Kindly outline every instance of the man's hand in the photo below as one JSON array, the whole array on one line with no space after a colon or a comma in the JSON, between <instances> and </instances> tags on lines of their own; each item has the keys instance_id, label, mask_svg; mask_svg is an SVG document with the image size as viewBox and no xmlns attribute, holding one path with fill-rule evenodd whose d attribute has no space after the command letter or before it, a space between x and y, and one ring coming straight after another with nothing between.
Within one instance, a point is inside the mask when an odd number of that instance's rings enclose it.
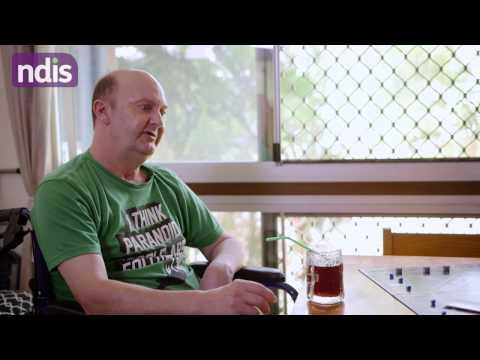
<instances>
[{"instance_id":1,"label":"man's hand","mask_svg":"<svg viewBox=\"0 0 480 360\"><path fill-rule=\"evenodd\" d=\"M213 261L206 269L200 282L200 290L208 290L220 287L221 286L229 284L233 281L234 272L231 267L226 264Z\"/></svg>"},{"instance_id":2,"label":"man's hand","mask_svg":"<svg viewBox=\"0 0 480 360\"><path fill-rule=\"evenodd\" d=\"M230 315L234 314L243 315L259 315L259 310L264 314L270 314L271 310L270 305L277 302L277 298L271 290L259 283L243 280L236 279L231 283L207 292L208 300L205 304L209 307L204 312L210 314L221 314Z\"/></svg>"}]
</instances>

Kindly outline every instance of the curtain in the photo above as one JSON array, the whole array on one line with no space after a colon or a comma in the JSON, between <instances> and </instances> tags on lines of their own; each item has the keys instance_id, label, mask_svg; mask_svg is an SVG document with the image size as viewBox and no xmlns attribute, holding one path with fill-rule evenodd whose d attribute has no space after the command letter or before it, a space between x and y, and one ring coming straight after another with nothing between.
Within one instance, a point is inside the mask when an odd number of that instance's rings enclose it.
<instances>
[{"instance_id":1,"label":"curtain","mask_svg":"<svg viewBox=\"0 0 480 360\"><path fill-rule=\"evenodd\" d=\"M58 102L58 89L53 87L47 88L16 88L11 83L11 61L13 54L21 52L54 52L54 46L8 45L10 46L2 46L1 54L5 81L4 88L6 93L15 146L19 161L19 166L25 189L29 197L29 209L33 204L33 198L36 188L46 174L58 166L60 161ZM21 290L29 291L28 283L33 275L32 249L31 240L26 238L22 248L22 257L20 287Z\"/></svg>"}]
</instances>

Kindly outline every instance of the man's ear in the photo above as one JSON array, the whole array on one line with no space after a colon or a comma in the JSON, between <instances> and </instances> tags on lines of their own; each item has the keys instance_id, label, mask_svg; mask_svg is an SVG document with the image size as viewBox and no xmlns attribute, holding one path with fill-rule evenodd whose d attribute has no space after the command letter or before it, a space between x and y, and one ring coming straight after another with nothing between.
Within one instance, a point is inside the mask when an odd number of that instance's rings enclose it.
<instances>
[{"instance_id":1,"label":"man's ear","mask_svg":"<svg viewBox=\"0 0 480 360\"><path fill-rule=\"evenodd\" d=\"M105 125L110 125L111 120L109 114L110 116L109 112L110 108L108 103L100 99L96 99L93 104L93 112L95 113L96 117L96 121L100 121L101 122Z\"/></svg>"}]
</instances>

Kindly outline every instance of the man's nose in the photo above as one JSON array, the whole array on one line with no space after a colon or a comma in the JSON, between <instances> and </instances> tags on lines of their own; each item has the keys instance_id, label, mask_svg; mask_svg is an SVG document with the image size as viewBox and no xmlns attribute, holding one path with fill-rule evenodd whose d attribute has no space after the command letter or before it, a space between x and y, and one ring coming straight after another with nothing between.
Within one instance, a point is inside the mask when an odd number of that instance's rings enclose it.
<instances>
[{"instance_id":1,"label":"man's nose","mask_svg":"<svg viewBox=\"0 0 480 360\"><path fill-rule=\"evenodd\" d=\"M154 113L150 118L150 123L157 125L159 128L163 128L164 126L164 122L163 115L159 113Z\"/></svg>"}]
</instances>

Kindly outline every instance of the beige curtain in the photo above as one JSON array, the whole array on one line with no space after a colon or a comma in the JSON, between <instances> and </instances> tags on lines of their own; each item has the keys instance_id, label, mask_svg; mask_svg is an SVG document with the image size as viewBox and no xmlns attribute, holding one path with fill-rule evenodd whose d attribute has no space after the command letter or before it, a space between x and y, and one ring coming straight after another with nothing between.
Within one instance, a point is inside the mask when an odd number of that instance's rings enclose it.
<instances>
[{"instance_id":1,"label":"beige curtain","mask_svg":"<svg viewBox=\"0 0 480 360\"><path fill-rule=\"evenodd\" d=\"M36 188L44 176L59 165L58 119L57 88L16 88L11 83L11 61L13 54L20 52L54 52L53 46L11 45L9 46L2 46L1 51L5 83L4 88L6 92L15 145L22 177L26 191L29 196L29 208L31 208ZM23 245L22 252L21 277L20 284L21 290L29 291L28 282L33 277L32 247L30 239L26 239Z\"/></svg>"}]
</instances>

